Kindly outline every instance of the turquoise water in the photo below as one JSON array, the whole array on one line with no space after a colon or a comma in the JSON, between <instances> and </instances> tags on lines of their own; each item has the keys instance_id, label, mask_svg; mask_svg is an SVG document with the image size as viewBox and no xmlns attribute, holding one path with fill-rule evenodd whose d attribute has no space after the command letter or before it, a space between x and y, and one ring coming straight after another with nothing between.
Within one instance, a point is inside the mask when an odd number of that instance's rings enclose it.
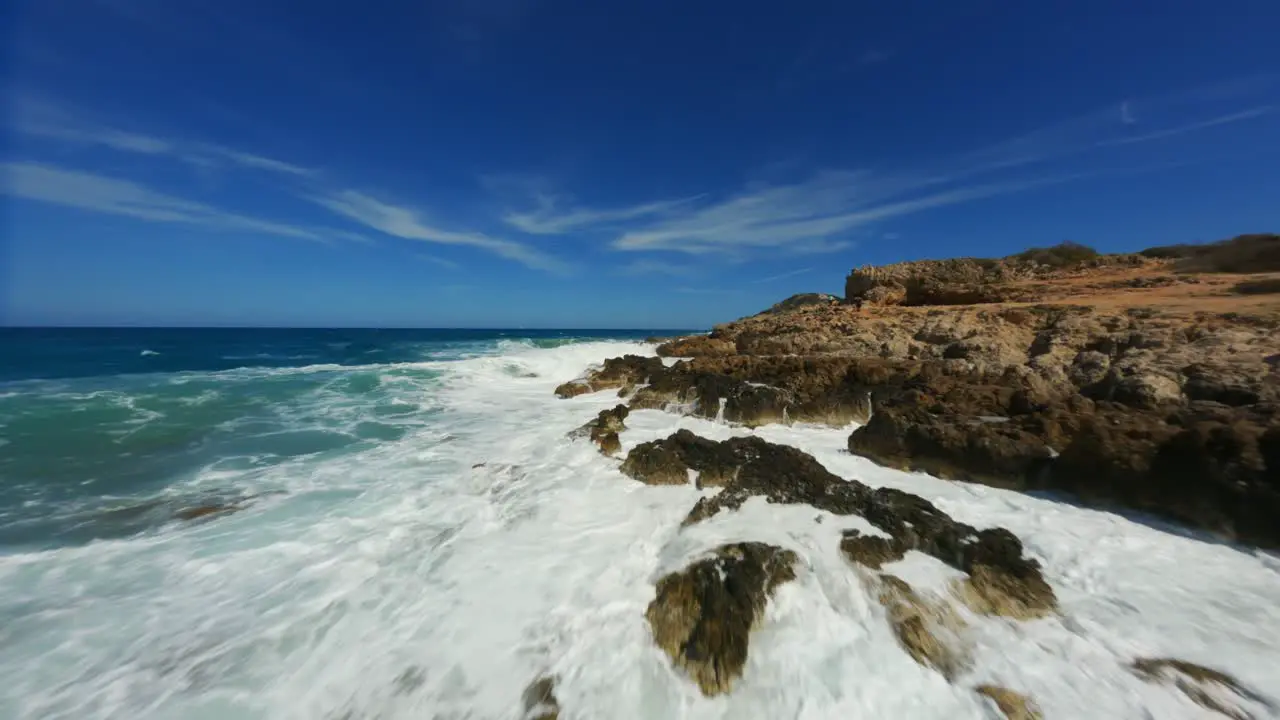
<instances>
[{"instance_id":1,"label":"turquoise water","mask_svg":"<svg viewBox=\"0 0 1280 720\"><path fill-rule=\"evenodd\" d=\"M318 462L371 449L429 425L438 411L430 392L444 362L491 355L512 347L551 347L600 338L642 338L654 331L90 329L0 329L0 504L0 553L54 547L153 531L200 508L231 506L274 489L253 481L260 471L301 458Z\"/></svg>"}]
</instances>

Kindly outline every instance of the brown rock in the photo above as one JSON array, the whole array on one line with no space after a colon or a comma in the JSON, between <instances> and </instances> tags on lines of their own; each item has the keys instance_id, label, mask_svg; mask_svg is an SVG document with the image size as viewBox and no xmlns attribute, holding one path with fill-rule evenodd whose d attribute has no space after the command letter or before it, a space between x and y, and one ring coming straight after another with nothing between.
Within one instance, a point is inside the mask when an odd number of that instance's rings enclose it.
<instances>
[{"instance_id":1,"label":"brown rock","mask_svg":"<svg viewBox=\"0 0 1280 720\"><path fill-rule=\"evenodd\" d=\"M747 542L721 546L708 558L695 562L683 570L666 576L658 582L655 597L645 612L657 645L665 651L675 665L686 670L705 695L711 696L731 691L734 680L740 677L747 658L750 632L762 617L767 601L777 586L795 578L793 566L798 557L790 551L760 543Z\"/></svg>"},{"instance_id":2,"label":"brown rock","mask_svg":"<svg viewBox=\"0 0 1280 720\"><path fill-rule=\"evenodd\" d=\"M657 354L662 357L695 357L729 355L736 353L736 344L731 340L701 335L674 339L659 345L657 349Z\"/></svg>"},{"instance_id":3,"label":"brown rock","mask_svg":"<svg viewBox=\"0 0 1280 720\"><path fill-rule=\"evenodd\" d=\"M1056 608L1056 599L1051 589L1038 573L1029 573L1019 577L1007 571L979 564L971 567L969 577L958 580L954 583L954 592L969 609L979 614L1002 616L1017 619L1034 619L1050 613Z\"/></svg>"},{"instance_id":4,"label":"brown rock","mask_svg":"<svg viewBox=\"0 0 1280 720\"><path fill-rule=\"evenodd\" d=\"M862 566L872 569L880 569L883 564L900 560L905 556L905 549L891 538L861 534L855 530L848 530L843 534L840 549L849 560Z\"/></svg>"},{"instance_id":5,"label":"brown rock","mask_svg":"<svg viewBox=\"0 0 1280 720\"><path fill-rule=\"evenodd\" d=\"M665 368L660 358L627 355L619 358L612 358L605 361L602 367L589 371L585 377L566 382L556 388L555 394L564 399L587 393L626 387L648 382L650 378L663 372Z\"/></svg>"},{"instance_id":6,"label":"brown rock","mask_svg":"<svg viewBox=\"0 0 1280 720\"><path fill-rule=\"evenodd\" d=\"M1042 720L1043 716L1035 703L1028 697L1001 686L991 685L981 685L975 688L976 692L992 700L1008 720Z\"/></svg>"},{"instance_id":7,"label":"brown rock","mask_svg":"<svg viewBox=\"0 0 1280 720\"><path fill-rule=\"evenodd\" d=\"M1265 698L1253 691L1246 688L1234 678L1222 672L1177 659L1165 658L1141 658L1134 661L1130 669L1143 680L1153 683L1171 684L1199 706L1234 720L1252 720L1255 716L1246 709L1250 704L1259 706L1268 711L1276 710Z\"/></svg>"},{"instance_id":8,"label":"brown rock","mask_svg":"<svg viewBox=\"0 0 1280 720\"><path fill-rule=\"evenodd\" d=\"M1033 484L1052 458L1052 451L1040 436L1023 428L1022 424L1001 416L981 416L935 415L923 409L903 409L885 407L876 411L868 424L854 431L847 442L850 452L867 457L884 466L929 473L944 478L1008 487L1021 488Z\"/></svg>"},{"instance_id":9,"label":"brown rock","mask_svg":"<svg viewBox=\"0 0 1280 720\"><path fill-rule=\"evenodd\" d=\"M1280 368L1275 339L1280 333L1280 301L1272 295L1229 295L1237 279L1172 274L1169 260L1128 256L1105 256L1071 245L1037 249L998 260L966 259L922 262L856 270L848 276L846 305L798 299L699 336L677 340L666 350L693 358L668 369L654 366L632 400L632 407L665 408L750 426L778 422L862 423L849 448L887 465L1004 487L1066 491L1088 502L1143 510L1252 543L1280 547L1280 429ZM1194 250L1195 257L1233 257L1275 244L1233 241ZM995 299L1017 300L1020 306L983 304Z\"/></svg>"},{"instance_id":10,"label":"brown rock","mask_svg":"<svg viewBox=\"0 0 1280 720\"><path fill-rule=\"evenodd\" d=\"M523 720L557 720L559 716L559 704L554 694L555 684L554 679L550 677L542 677L533 681L526 689L523 694L523 701L524 709Z\"/></svg>"},{"instance_id":11,"label":"brown rock","mask_svg":"<svg viewBox=\"0 0 1280 720\"><path fill-rule=\"evenodd\" d=\"M698 486L721 486L730 481L735 474L739 463L731 448L698 436L687 430L683 429L665 439L643 443L632 449L621 468L623 473L646 484L657 485L683 485L689 483L689 470L698 472Z\"/></svg>"},{"instance_id":12,"label":"brown rock","mask_svg":"<svg viewBox=\"0 0 1280 720\"><path fill-rule=\"evenodd\" d=\"M1051 611L1057 605L1052 589L1043 579L1038 562L1024 556L1020 540L1004 528L977 529L954 520L924 498L892 488L870 488L854 480L846 481L831 473L808 454L788 446L772 444L755 437L739 437L716 443L682 430L664 440L638 445L623 464L623 471L654 484L684 484L688 469L714 472L717 478L727 478L720 493L698 500L684 521L686 525L704 520L721 511L737 509L751 497L758 496L779 504L804 504L839 515L859 515L893 538L886 542L847 533L841 549L856 562L872 566L900 556L908 550L918 550L966 573L978 572L982 576L974 586L991 605L993 612L1017 612L1024 616Z\"/></svg>"},{"instance_id":13,"label":"brown rock","mask_svg":"<svg viewBox=\"0 0 1280 720\"><path fill-rule=\"evenodd\" d=\"M594 391L590 384L583 380L573 380L561 384L556 388L554 392L557 397L564 399L575 397L579 395L590 393Z\"/></svg>"},{"instance_id":14,"label":"brown rock","mask_svg":"<svg viewBox=\"0 0 1280 720\"><path fill-rule=\"evenodd\" d=\"M629 409L624 405L618 405L611 409L601 411L596 418L570 433L570 437L578 438L587 437L597 444L603 454L608 455L613 455L621 451L620 439L618 433L625 430L624 420L629 415Z\"/></svg>"},{"instance_id":15,"label":"brown rock","mask_svg":"<svg viewBox=\"0 0 1280 720\"><path fill-rule=\"evenodd\" d=\"M968 660L960 634L966 625L945 601L921 598L904 580L889 574L881 574L878 578L877 598L887 611L889 622L900 644L918 664L934 669L950 681L967 666Z\"/></svg>"}]
</instances>

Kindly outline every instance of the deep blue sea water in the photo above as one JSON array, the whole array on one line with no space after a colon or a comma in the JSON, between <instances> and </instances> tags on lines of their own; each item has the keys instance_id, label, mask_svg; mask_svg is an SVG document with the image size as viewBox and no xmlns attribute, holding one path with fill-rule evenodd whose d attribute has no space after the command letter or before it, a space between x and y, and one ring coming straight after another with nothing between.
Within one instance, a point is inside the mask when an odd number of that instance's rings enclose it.
<instances>
[{"instance_id":1,"label":"deep blue sea water","mask_svg":"<svg viewBox=\"0 0 1280 720\"><path fill-rule=\"evenodd\" d=\"M246 490L195 481L213 474L255 471L297 458L345 455L395 440L431 421L431 384L447 362L528 346L546 348L598 339L638 339L664 331L564 330L190 329L83 329L9 328L0 331L0 551L54 546L129 535L161 525L189 508L236 501ZM406 401L406 388L414 388L420 397Z\"/></svg>"}]
</instances>

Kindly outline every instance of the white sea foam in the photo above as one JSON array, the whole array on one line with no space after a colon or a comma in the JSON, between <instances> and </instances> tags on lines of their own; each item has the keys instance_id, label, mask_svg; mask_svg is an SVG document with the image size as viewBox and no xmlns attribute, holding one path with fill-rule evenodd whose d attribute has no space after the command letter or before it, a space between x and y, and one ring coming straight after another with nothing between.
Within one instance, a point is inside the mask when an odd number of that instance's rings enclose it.
<instances>
[{"instance_id":1,"label":"white sea foam","mask_svg":"<svg viewBox=\"0 0 1280 720\"><path fill-rule=\"evenodd\" d=\"M596 342L543 350L512 343L498 356L409 365L439 372L428 382L395 374L406 366L374 366L398 400L423 408L402 438L353 454L310 456L251 470L209 468L198 483L285 490L236 515L152 534L0 559L0 718L519 718L521 690L539 673L554 674L563 718L981 718L993 712L970 689L979 682L997 682L1035 697L1048 717L1203 717L1204 711L1167 687L1144 684L1124 669L1135 656L1172 656L1223 669L1280 703L1280 572L1274 557L1164 532L1122 517L990 488L882 469L843 451L848 429L769 426L756 434L810 451L836 474L920 493L963 522L1011 528L1043 563L1063 605L1063 617L1020 624L973 619L973 668L953 684L917 665L897 645L878 605L837 550L842 528L875 531L860 518L840 518L805 506L773 506L758 500L682 531L678 524L702 492L688 487L647 487L626 479L591 443L567 440L565 433L619 400L609 391L557 401L551 389L608 356L652 351L641 344ZM658 578L721 543L747 538L795 549L803 561L796 581L780 587L753 639L744 677L731 695L704 699L653 645L643 614ZM624 450L684 426L715 440L750 433L745 428L639 410L627 419ZM924 589L940 589L954 571L915 553L892 569ZM339 426L355 421L360 401L324 390L310 399L333 404Z\"/></svg>"}]
</instances>

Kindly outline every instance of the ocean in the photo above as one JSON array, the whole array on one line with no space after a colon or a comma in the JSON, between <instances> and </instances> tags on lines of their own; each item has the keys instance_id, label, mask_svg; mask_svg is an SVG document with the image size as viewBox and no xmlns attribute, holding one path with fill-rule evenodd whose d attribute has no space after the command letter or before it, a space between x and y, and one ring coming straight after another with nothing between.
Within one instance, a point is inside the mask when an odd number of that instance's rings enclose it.
<instances>
[{"instance_id":1,"label":"ocean","mask_svg":"<svg viewBox=\"0 0 1280 720\"><path fill-rule=\"evenodd\" d=\"M685 427L714 440L749 433L804 448L837 474L920 493L965 523L1009 527L1043 564L1063 607L1063 618L1020 625L972 620L972 669L952 684L902 653L867 587L837 551L841 532L866 521L759 501L682 530L679 523L704 491L689 487L648 487L627 479L592 444L566 434L620 400L610 391L559 401L552 389L610 356L655 351L643 337L667 332L419 330L7 330L0 330L0 718L506 719L522 718L521 693L538 676L554 676L563 718L669 718L988 717L991 710L970 686L995 680L1033 695L1049 717L1195 717L1200 708L1124 670L1133 656L1174 656L1224 669L1256 688L1280 686L1280 578L1276 559L1048 499L879 468L843 449L850 428L771 426L754 430L658 411L635 411L622 435L624 450ZM784 545L804 558L796 580L780 588L753 638L745 676L731 695L704 699L653 644L643 615L658 579L723 542L747 539ZM949 569L911 556L894 570L919 588L947 582Z\"/></svg>"}]
</instances>

